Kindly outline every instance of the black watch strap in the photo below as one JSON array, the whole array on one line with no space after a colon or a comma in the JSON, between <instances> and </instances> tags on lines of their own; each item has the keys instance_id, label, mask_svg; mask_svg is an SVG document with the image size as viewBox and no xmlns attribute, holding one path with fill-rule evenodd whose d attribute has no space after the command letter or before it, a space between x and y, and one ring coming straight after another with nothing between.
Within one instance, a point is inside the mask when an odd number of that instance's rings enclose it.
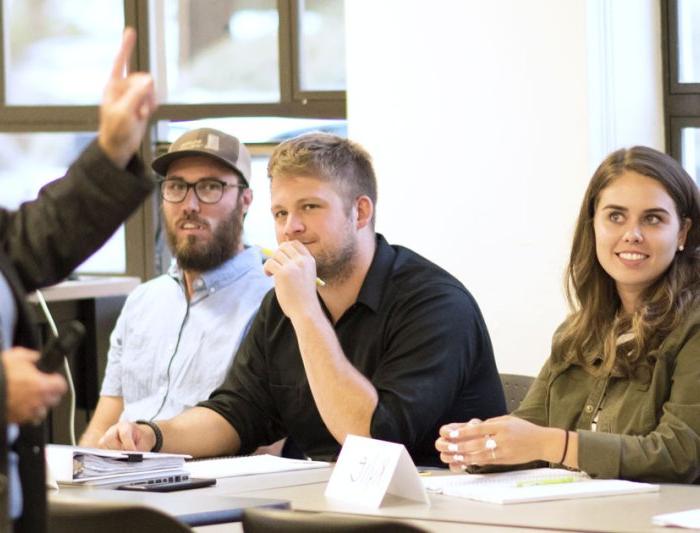
<instances>
[{"instance_id":1,"label":"black watch strap","mask_svg":"<svg viewBox=\"0 0 700 533\"><path fill-rule=\"evenodd\" d=\"M153 452L159 452L163 445L163 437L162 432L158 425L151 421L142 420L138 420L134 423L141 425L145 425L151 428L154 432L156 441L153 447L150 451Z\"/></svg>"}]
</instances>

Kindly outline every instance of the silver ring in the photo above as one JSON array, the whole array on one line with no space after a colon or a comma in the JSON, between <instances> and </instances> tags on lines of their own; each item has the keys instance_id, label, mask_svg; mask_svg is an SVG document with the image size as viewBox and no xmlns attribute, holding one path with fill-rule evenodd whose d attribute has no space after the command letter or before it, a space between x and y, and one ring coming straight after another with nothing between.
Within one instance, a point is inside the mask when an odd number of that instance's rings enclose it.
<instances>
[{"instance_id":1,"label":"silver ring","mask_svg":"<svg viewBox=\"0 0 700 533\"><path fill-rule=\"evenodd\" d=\"M495 460L496 458L496 456L495 449L491 449L491 458Z\"/></svg>"},{"instance_id":2,"label":"silver ring","mask_svg":"<svg viewBox=\"0 0 700 533\"><path fill-rule=\"evenodd\" d=\"M491 435L487 435L487 437L484 444L485 448L485 449L490 450L493 454L495 449L498 447L495 438Z\"/></svg>"}]
</instances>

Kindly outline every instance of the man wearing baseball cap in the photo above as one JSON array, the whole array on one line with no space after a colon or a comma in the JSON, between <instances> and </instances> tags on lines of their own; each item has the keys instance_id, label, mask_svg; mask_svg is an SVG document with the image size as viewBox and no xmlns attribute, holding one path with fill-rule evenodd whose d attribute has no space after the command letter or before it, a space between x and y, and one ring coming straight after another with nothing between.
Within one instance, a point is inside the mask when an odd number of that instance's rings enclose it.
<instances>
[{"instance_id":1,"label":"man wearing baseball cap","mask_svg":"<svg viewBox=\"0 0 700 533\"><path fill-rule=\"evenodd\" d=\"M221 383L263 297L273 283L262 271L262 259L258 249L244 246L242 239L243 220L253 198L250 187L251 159L248 150L237 138L214 129L202 128L187 132L172 143L167 153L152 161L152 168L163 178L160 182L162 209L168 244L174 259L168 273L142 284L128 297L111 337L107 366L98 405L80 444L95 447L106 430L120 419L131 421L170 417L206 398Z\"/></svg>"}]
</instances>

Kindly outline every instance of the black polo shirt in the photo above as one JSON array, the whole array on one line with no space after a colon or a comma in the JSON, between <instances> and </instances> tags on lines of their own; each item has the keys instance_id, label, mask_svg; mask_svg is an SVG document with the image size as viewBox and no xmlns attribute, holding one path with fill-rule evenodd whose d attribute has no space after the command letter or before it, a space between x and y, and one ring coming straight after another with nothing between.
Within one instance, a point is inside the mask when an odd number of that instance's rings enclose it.
<instances>
[{"instance_id":1,"label":"black polo shirt","mask_svg":"<svg viewBox=\"0 0 700 533\"><path fill-rule=\"evenodd\" d=\"M377 389L379 401L372 418L370 431L373 438L403 443L417 464L439 464L438 454L434 447L439 427L445 423L497 416L506 413L504 397L487 329L475 300L459 281L439 267L406 248L390 245L378 234L375 255L356 301L335 324L334 329L346 357ZM201 406L213 409L229 421L239 434L242 444L241 453L250 453L257 447L289 435L304 453L313 459L334 460L341 447L327 429L316 407L304 370L295 332L289 319L284 315L272 290L266 296L247 336L241 346L223 384Z\"/></svg>"}]
</instances>

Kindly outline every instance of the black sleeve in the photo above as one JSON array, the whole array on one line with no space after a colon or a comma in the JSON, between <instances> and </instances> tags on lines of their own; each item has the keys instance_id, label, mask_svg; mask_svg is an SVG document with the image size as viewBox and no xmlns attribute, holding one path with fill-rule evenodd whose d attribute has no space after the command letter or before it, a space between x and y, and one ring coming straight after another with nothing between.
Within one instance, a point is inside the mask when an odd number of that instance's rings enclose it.
<instances>
[{"instance_id":1,"label":"black sleeve","mask_svg":"<svg viewBox=\"0 0 700 533\"><path fill-rule=\"evenodd\" d=\"M395 309L385 352L381 356L381 365L371 379L379 394L379 400L372 419L370 431L373 438L405 443L409 451L435 431L436 425L452 412L466 386L471 371L479 360L485 345L489 348L486 356L492 357L488 335L475 302L467 292L446 284L434 284L411 293L405 293Z\"/></svg>"},{"instance_id":2,"label":"black sleeve","mask_svg":"<svg viewBox=\"0 0 700 533\"><path fill-rule=\"evenodd\" d=\"M209 399L197 405L213 410L225 418L237 432L241 440L240 454L249 454L259 446L272 443L287 435L281 423L279 412L273 401L269 386L269 373L265 359L266 331L267 316L274 301L274 290L271 290L265 297L250 329L238 350L232 364L222 385L211 394Z\"/></svg>"},{"instance_id":3,"label":"black sleeve","mask_svg":"<svg viewBox=\"0 0 700 533\"><path fill-rule=\"evenodd\" d=\"M97 141L93 142L71 166L65 177L48 184L42 188L36 200L25 203L15 212L0 209L0 241L2 248L12 262L26 289L30 290L59 281L97 249L140 204L153 188L153 182L144 176L143 166L137 158L133 159L127 170L120 169L114 165L98 146Z\"/></svg>"}]
</instances>

